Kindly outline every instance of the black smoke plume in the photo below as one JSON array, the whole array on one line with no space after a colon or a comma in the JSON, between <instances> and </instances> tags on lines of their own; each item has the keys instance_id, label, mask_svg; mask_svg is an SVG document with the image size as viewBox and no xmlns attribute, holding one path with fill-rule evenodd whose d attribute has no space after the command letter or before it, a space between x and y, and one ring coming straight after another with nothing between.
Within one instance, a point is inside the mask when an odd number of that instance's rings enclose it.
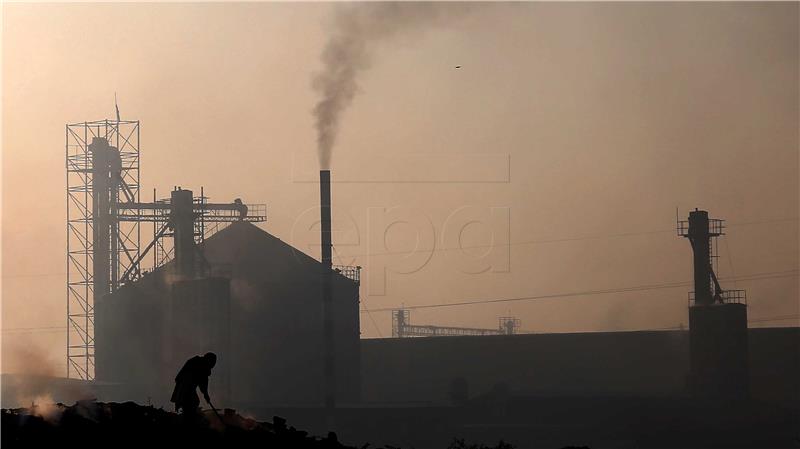
<instances>
[{"instance_id":1,"label":"black smoke plume","mask_svg":"<svg viewBox=\"0 0 800 449\"><path fill-rule=\"evenodd\" d=\"M321 169L330 169L331 155L340 124L342 112L351 104L359 89L359 75L370 68L375 43L403 33L422 30L432 26L443 24L466 10L468 5L453 3L405 2L367 2L363 3L337 5L330 24L330 37L321 55L322 69L313 76L312 85L319 98L313 110L317 135L317 142Z\"/></svg>"}]
</instances>

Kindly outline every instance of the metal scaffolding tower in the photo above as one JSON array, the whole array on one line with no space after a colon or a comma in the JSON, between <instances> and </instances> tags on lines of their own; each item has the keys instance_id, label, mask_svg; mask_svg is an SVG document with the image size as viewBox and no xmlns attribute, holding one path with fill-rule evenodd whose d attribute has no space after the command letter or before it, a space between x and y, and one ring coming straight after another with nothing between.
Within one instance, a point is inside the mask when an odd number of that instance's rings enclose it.
<instances>
[{"instance_id":1,"label":"metal scaffolding tower","mask_svg":"<svg viewBox=\"0 0 800 449\"><path fill-rule=\"evenodd\" d=\"M418 337L447 336L469 336L492 335L510 335L518 333L521 321L513 317L500 317L498 328L494 329L455 327L428 325L415 325L411 324L410 315L410 310L404 309L397 309L392 311L392 336L395 338Z\"/></svg>"},{"instance_id":2,"label":"metal scaffolding tower","mask_svg":"<svg viewBox=\"0 0 800 449\"><path fill-rule=\"evenodd\" d=\"M139 278L144 271L143 260L153 250L152 270L175 258L175 274L189 278L207 273L207 265L197 245L226 224L236 221L261 222L266 221L266 205L246 205L238 198L232 203L209 203L204 195L195 198L191 190L174 189L169 199L156 200L155 190L153 203L140 202L140 168L139 121L101 120L66 125L67 219L67 377L90 380L94 378L94 305L105 295L116 291L125 284ZM143 222L152 223L153 239L142 249L140 227Z\"/></svg>"},{"instance_id":3,"label":"metal scaffolding tower","mask_svg":"<svg viewBox=\"0 0 800 449\"><path fill-rule=\"evenodd\" d=\"M121 194L126 201L139 202L140 181L139 121L101 120L66 125L67 227L67 377L90 379L94 370L94 298L111 292L117 286L109 281L130 268L132 260L139 255L140 237L140 223L122 223L113 219L112 203L118 202ZM113 143L115 151L92 151L104 141L106 147Z\"/></svg>"}]
</instances>

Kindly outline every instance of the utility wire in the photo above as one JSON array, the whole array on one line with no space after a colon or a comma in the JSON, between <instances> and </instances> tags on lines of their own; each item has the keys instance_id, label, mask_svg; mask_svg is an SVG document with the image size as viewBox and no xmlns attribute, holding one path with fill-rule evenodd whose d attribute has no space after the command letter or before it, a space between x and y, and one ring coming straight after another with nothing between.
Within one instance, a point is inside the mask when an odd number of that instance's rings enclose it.
<instances>
[{"instance_id":1,"label":"utility wire","mask_svg":"<svg viewBox=\"0 0 800 449\"><path fill-rule=\"evenodd\" d=\"M783 321L793 319L799 319L800 315L794 314L796 315L784 315L769 317L765 317L757 319L748 319L747 322L750 323L769 322L774 321ZM618 330L613 332L624 332L647 331L670 330L677 330L688 329L688 326L682 323L680 325L674 326L654 328L634 329Z\"/></svg>"},{"instance_id":2,"label":"utility wire","mask_svg":"<svg viewBox=\"0 0 800 449\"><path fill-rule=\"evenodd\" d=\"M607 289L588 290L584 291L559 293L543 295L536 295L506 298L502 298L475 300L466 300L442 303L412 305L403 307L405 309L422 309L474 305L496 303L526 301L572 297L600 295L604 294L669 289L689 286L693 285L691 281L684 281L680 282L666 283L644 285ZM758 273L746 276L721 278L719 280L737 280L742 281L768 279L797 276L799 269L785 271ZM385 307L371 310L374 312L390 311L398 309L397 307Z\"/></svg>"},{"instance_id":3,"label":"utility wire","mask_svg":"<svg viewBox=\"0 0 800 449\"><path fill-rule=\"evenodd\" d=\"M674 233L675 229L658 230L620 233L612 234L592 235L539 240L532 240L489 245L477 245L454 247L432 248L420 250L390 251L380 253L344 255L344 257L365 257L378 256L405 255L414 253L418 251L423 252L455 251L469 249L481 249L534 244L543 244L565 242L588 240L593 240L665 233ZM784 222L794 222L799 220L796 218L784 218L778 219L733 223L726 224L727 227L757 225ZM53 277L58 276L65 277L67 273L32 273L26 274L3 275L2 278L43 277ZM342 256L338 256L341 261Z\"/></svg>"},{"instance_id":4,"label":"utility wire","mask_svg":"<svg viewBox=\"0 0 800 449\"><path fill-rule=\"evenodd\" d=\"M67 329L67 326L46 326L42 327L28 327L8 328L2 329L2 333L19 333L42 332L61 332Z\"/></svg>"},{"instance_id":5,"label":"utility wire","mask_svg":"<svg viewBox=\"0 0 800 449\"><path fill-rule=\"evenodd\" d=\"M615 330L612 332L629 332L648 331L671 330L679 330L688 329L687 325L683 323L679 324L681 325L674 326L654 328L633 329ZM792 319L796 319L800 318L800 315L781 315L783 316L766 317L758 319L748 319L747 323L753 323L775 321L782 321ZM599 332L597 331L591 331L594 332Z\"/></svg>"},{"instance_id":6,"label":"utility wire","mask_svg":"<svg viewBox=\"0 0 800 449\"><path fill-rule=\"evenodd\" d=\"M486 245L475 245L455 247L449 247L421 249L398 251L391 251L363 254L350 254L346 256L352 258L359 257L402 255L412 254L416 252L428 252L455 251L469 249L477 249L498 248L525 245L532 245L589 240L597 240L611 238L669 233L675 233L676 229L668 229L610 234L602 234L539 240L532 240ZM728 227L743 226L784 222L791 222L798 221L797 217L778 219L735 223L725 225Z\"/></svg>"},{"instance_id":7,"label":"utility wire","mask_svg":"<svg viewBox=\"0 0 800 449\"><path fill-rule=\"evenodd\" d=\"M361 312L366 312L374 327L379 336L382 337L382 334L369 308L365 307L367 305L362 303L362 308ZM334 253L337 258L341 259L335 246L335 245L331 244L331 247ZM361 298L359 293L359 299Z\"/></svg>"},{"instance_id":8,"label":"utility wire","mask_svg":"<svg viewBox=\"0 0 800 449\"><path fill-rule=\"evenodd\" d=\"M678 287L691 286L693 282L685 282L667 283L602 290L596 290L581 292L509 298L454 302L435 304L404 306L403 309L419 309L474 305L501 302L510 302L559 298L597 295L602 294L677 288ZM719 279L729 281L734 280L747 281L791 277L798 276L799 269L757 273L738 277L728 277ZM785 316L765 318L765 319L748 320L748 323L753 322L784 320L796 318L796 315L785 315ZM378 312L398 310L394 308L386 308L372 309L372 311ZM679 329L680 326L652 329L641 329L644 330L662 330Z\"/></svg>"},{"instance_id":9,"label":"utility wire","mask_svg":"<svg viewBox=\"0 0 800 449\"><path fill-rule=\"evenodd\" d=\"M610 289L594 290L544 295L479 300L403 306L404 309L418 309L476 305L489 303L522 301L597 295L604 294L654 290L661 289L669 289L693 285L691 281L643 285ZM793 277L798 276L799 269L756 273L735 277L720 278L720 280L733 281L733 280L744 281ZM68 328L65 326L45 326L41 327L23 327L2 329L2 333L33 333L62 332ZM365 307L359 312L368 314L379 335L380 331L371 312L397 311L398 307L387 307L375 309L369 309ZM785 316L789 319L795 316ZM748 322L757 322L755 319Z\"/></svg>"},{"instance_id":10,"label":"utility wire","mask_svg":"<svg viewBox=\"0 0 800 449\"><path fill-rule=\"evenodd\" d=\"M17 328L3 329L3 332L24 333L51 332L62 332L67 328L64 326L52 326L48 327L35 327ZM780 315L768 317L764 317L755 319L748 319L748 323L770 322L777 321L783 321L796 319L800 319L800 314L794 314L792 315ZM675 330L684 328L684 325L677 325L679 326L662 327L658 328L636 329L629 329L624 331L634 331L665 330ZM381 338L382 336L379 329L376 325L375 328ZM374 320L373 321L373 325L375 325Z\"/></svg>"},{"instance_id":11,"label":"utility wire","mask_svg":"<svg viewBox=\"0 0 800 449\"><path fill-rule=\"evenodd\" d=\"M766 322L775 321L782 321L796 319L800 318L800 315L794 314L796 315L787 315L771 317L768 317L757 319L748 320L748 323Z\"/></svg>"},{"instance_id":12,"label":"utility wire","mask_svg":"<svg viewBox=\"0 0 800 449\"><path fill-rule=\"evenodd\" d=\"M4 329L3 332L10 332L23 331L21 333L54 332L62 332L67 328L54 326L52 327L38 327ZM748 319L748 323L770 322L800 319L800 315L796 314L792 315L783 315L753 319ZM688 326L677 325L679 326L662 327L658 328L635 329L621 330L624 331L641 331L664 330L679 330ZM379 328L376 326L379 336L382 337Z\"/></svg>"}]
</instances>

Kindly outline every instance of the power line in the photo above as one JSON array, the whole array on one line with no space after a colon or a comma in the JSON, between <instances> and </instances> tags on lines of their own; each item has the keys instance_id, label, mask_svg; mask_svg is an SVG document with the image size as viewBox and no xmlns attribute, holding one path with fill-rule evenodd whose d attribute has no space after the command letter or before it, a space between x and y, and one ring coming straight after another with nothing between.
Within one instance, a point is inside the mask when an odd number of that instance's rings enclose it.
<instances>
[{"instance_id":1,"label":"power line","mask_svg":"<svg viewBox=\"0 0 800 449\"><path fill-rule=\"evenodd\" d=\"M602 239L668 233L675 233L676 229L668 229L610 234L601 234L540 240L531 240L488 245L477 245L454 247L447 247L439 248L435 247L422 250L390 251L366 254L355 254L347 255L347 257L365 257L380 256L403 255L411 254L417 252L428 252L451 251L470 249L480 249L510 247L513 246L542 244ZM791 222L798 221L797 217L736 223L730 223L725 226L729 227L744 226L764 224L784 222Z\"/></svg>"},{"instance_id":2,"label":"power line","mask_svg":"<svg viewBox=\"0 0 800 449\"><path fill-rule=\"evenodd\" d=\"M763 318L758 319L748 320L748 323L766 322L777 321L782 321L789 320L800 319L800 315L794 314L796 315L787 315L771 317Z\"/></svg>"},{"instance_id":3,"label":"power line","mask_svg":"<svg viewBox=\"0 0 800 449\"><path fill-rule=\"evenodd\" d=\"M48 327L38 327L16 328L4 329L3 332L9 332L22 331L18 333L31 333L62 332L67 328L64 326L52 326ZM796 314L792 315L781 315L769 317L765 317L756 319L748 319L748 323L770 322L800 319L800 315ZM678 330L685 327L681 325L676 326L655 328L635 329L622 330L625 331L643 331L666 330ZM373 319L373 324L380 337L382 336L378 327ZM369 312L369 310L362 310L362 312L366 311Z\"/></svg>"},{"instance_id":4,"label":"power line","mask_svg":"<svg viewBox=\"0 0 800 449\"><path fill-rule=\"evenodd\" d=\"M476 305L489 303L510 302L584 296L589 296L605 294L678 288L692 285L691 281L676 282L633 286L610 289L603 289L532 296L515 297L441 303L405 306L401 308L410 309L418 309ZM727 281L749 281L793 277L798 275L799 269L754 273L748 275L725 277L721 277L720 280ZM45 326L41 327L23 327L2 329L2 333L51 332L60 332L66 330L67 326ZM375 309L369 309L365 307L359 312L368 314L374 325L378 330L378 327L370 313L396 310L400 307L387 307Z\"/></svg>"},{"instance_id":5,"label":"power line","mask_svg":"<svg viewBox=\"0 0 800 449\"><path fill-rule=\"evenodd\" d=\"M24 327L3 329L2 332L21 333L35 333L62 332L68 328L65 326L47 326L45 327ZM792 315L782 315L753 319L748 319L748 323L752 323L778 321L782 321L794 319L800 319L800 315L794 314ZM394 310L396 309L369 309L365 308L360 311L368 313L373 325L380 336L382 336L379 328L373 318L371 312ZM675 326L656 328L625 330L628 331L640 331L663 330L672 330L681 329L682 325ZM404 307L408 309L413 308L420 308L415 306Z\"/></svg>"},{"instance_id":6,"label":"power line","mask_svg":"<svg viewBox=\"0 0 800 449\"><path fill-rule=\"evenodd\" d=\"M65 326L44 326L40 327L27 327L7 328L3 329L3 332L16 331L39 330L55 329L59 329L62 330L68 328Z\"/></svg>"},{"instance_id":7,"label":"power line","mask_svg":"<svg viewBox=\"0 0 800 449\"><path fill-rule=\"evenodd\" d=\"M362 308L361 312L366 312L373 325L373 326L381 338L382 334L370 310L366 306L366 304L363 304L363 308ZM335 245L331 244L331 248L336 257L339 257L338 252L338 251Z\"/></svg>"},{"instance_id":8,"label":"power line","mask_svg":"<svg viewBox=\"0 0 800 449\"><path fill-rule=\"evenodd\" d=\"M726 224L726 227L749 226L751 225L768 224L782 222L794 222L798 221L798 217L792 218L786 218L763 220L759 220L747 222L731 223Z\"/></svg>"},{"instance_id":9,"label":"power line","mask_svg":"<svg viewBox=\"0 0 800 449\"><path fill-rule=\"evenodd\" d=\"M372 311L365 307L362 310L362 312L366 312L375 330L378 334L379 337L382 337L382 333L373 316L371 312L373 312Z\"/></svg>"},{"instance_id":10,"label":"power line","mask_svg":"<svg viewBox=\"0 0 800 449\"><path fill-rule=\"evenodd\" d=\"M456 247L436 247L424 249L404 250L359 254L350 254L345 256L350 258L359 257L390 256L397 255L406 255L418 252L425 253L429 253L447 251L456 251L470 249L478 249L499 248L517 246L542 244L601 239L654 234L669 232L674 232L674 230L660 230L656 231L652 231L623 233L604 235L563 238L544 240L535 240L512 242L500 244L484 245L472 245Z\"/></svg>"},{"instance_id":11,"label":"power line","mask_svg":"<svg viewBox=\"0 0 800 449\"><path fill-rule=\"evenodd\" d=\"M24 274L2 275L2 279L16 278L39 277L67 277L66 273L32 273Z\"/></svg>"},{"instance_id":12,"label":"power line","mask_svg":"<svg viewBox=\"0 0 800 449\"><path fill-rule=\"evenodd\" d=\"M453 302L414 305L402 307L406 309L423 309L497 303L561 298L599 295L606 294L667 289L690 286L692 285L692 281L684 281L680 282L666 283L644 285L606 289L588 290L584 291L515 297L509 298L502 298L475 300L465 300ZM798 276L799 269L772 272L756 273L750 275L735 277L720 278L720 280L731 280L743 281L769 279ZM396 310L399 307L387 307L383 308L373 309L371 311L376 312Z\"/></svg>"},{"instance_id":13,"label":"power line","mask_svg":"<svg viewBox=\"0 0 800 449\"><path fill-rule=\"evenodd\" d=\"M478 249L497 248L524 245L553 243L614 238L675 232L675 229L663 229L657 230L608 234L602 234L573 237L569 237L540 240L532 240L489 245L475 245L455 247L431 248L422 250L390 251L380 253L362 254L352 254L343 257L366 257L379 256L402 255L411 254L418 251L423 252L455 251L469 249ZM728 223L726 227L744 226L766 224L784 222L793 222L798 221L798 218L783 218L781 219L776 219L734 223ZM66 273L34 273L24 274L2 275L2 278L47 277L65 277Z\"/></svg>"},{"instance_id":14,"label":"power line","mask_svg":"<svg viewBox=\"0 0 800 449\"><path fill-rule=\"evenodd\" d=\"M48 329L38 330L34 329L22 331L3 330L4 339L13 336L25 336L29 334L63 334L68 329L65 327L62 329ZM78 332L73 330L72 332Z\"/></svg>"},{"instance_id":15,"label":"power line","mask_svg":"<svg viewBox=\"0 0 800 449\"><path fill-rule=\"evenodd\" d=\"M782 315L778 316L766 317L755 319L748 319L747 322L750 323L766 322L779 321L783 321L793 319L799 319L800 315L797 314L793 315ZM689 327L682 323L677 326L662 327L658 328L634 329L622 330L622 332L643 331L673 330L681 330Z\"/></svg>"}]
</instances>

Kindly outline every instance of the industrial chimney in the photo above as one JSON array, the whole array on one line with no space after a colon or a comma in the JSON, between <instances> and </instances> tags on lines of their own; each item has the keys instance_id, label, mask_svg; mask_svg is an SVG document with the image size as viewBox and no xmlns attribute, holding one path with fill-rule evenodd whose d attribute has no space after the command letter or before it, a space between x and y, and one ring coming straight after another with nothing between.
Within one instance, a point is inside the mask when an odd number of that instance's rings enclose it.
<instances>
[{"instance_id":1,"label":"industrial chimney","mask_svg":"<svg viewBox=\"0 0 800 449\"><path fill-rule=\"evenodd\" d=\"M335 395L336 386L335 373L335 351L332 294L332 254L331 231L331 207L330 170L320 170L321 234L322 289L323 314L324 382L325 387L324 394L324 402L328 417L328 426L332 427L333 413L336 404Z\"/></svg>"},{"instance_id":2,"label":"industrial chimney","mask_svg":"<svg viewBox=\"0 0 800 449\"><path fill-rule=\"evenodd\" d=\"M321 215L321 260L324 267L330 269L332 265L331 220L331 203L330 180L330 170L320 170L320 193Z\"/></svg>"}]
</instances>

